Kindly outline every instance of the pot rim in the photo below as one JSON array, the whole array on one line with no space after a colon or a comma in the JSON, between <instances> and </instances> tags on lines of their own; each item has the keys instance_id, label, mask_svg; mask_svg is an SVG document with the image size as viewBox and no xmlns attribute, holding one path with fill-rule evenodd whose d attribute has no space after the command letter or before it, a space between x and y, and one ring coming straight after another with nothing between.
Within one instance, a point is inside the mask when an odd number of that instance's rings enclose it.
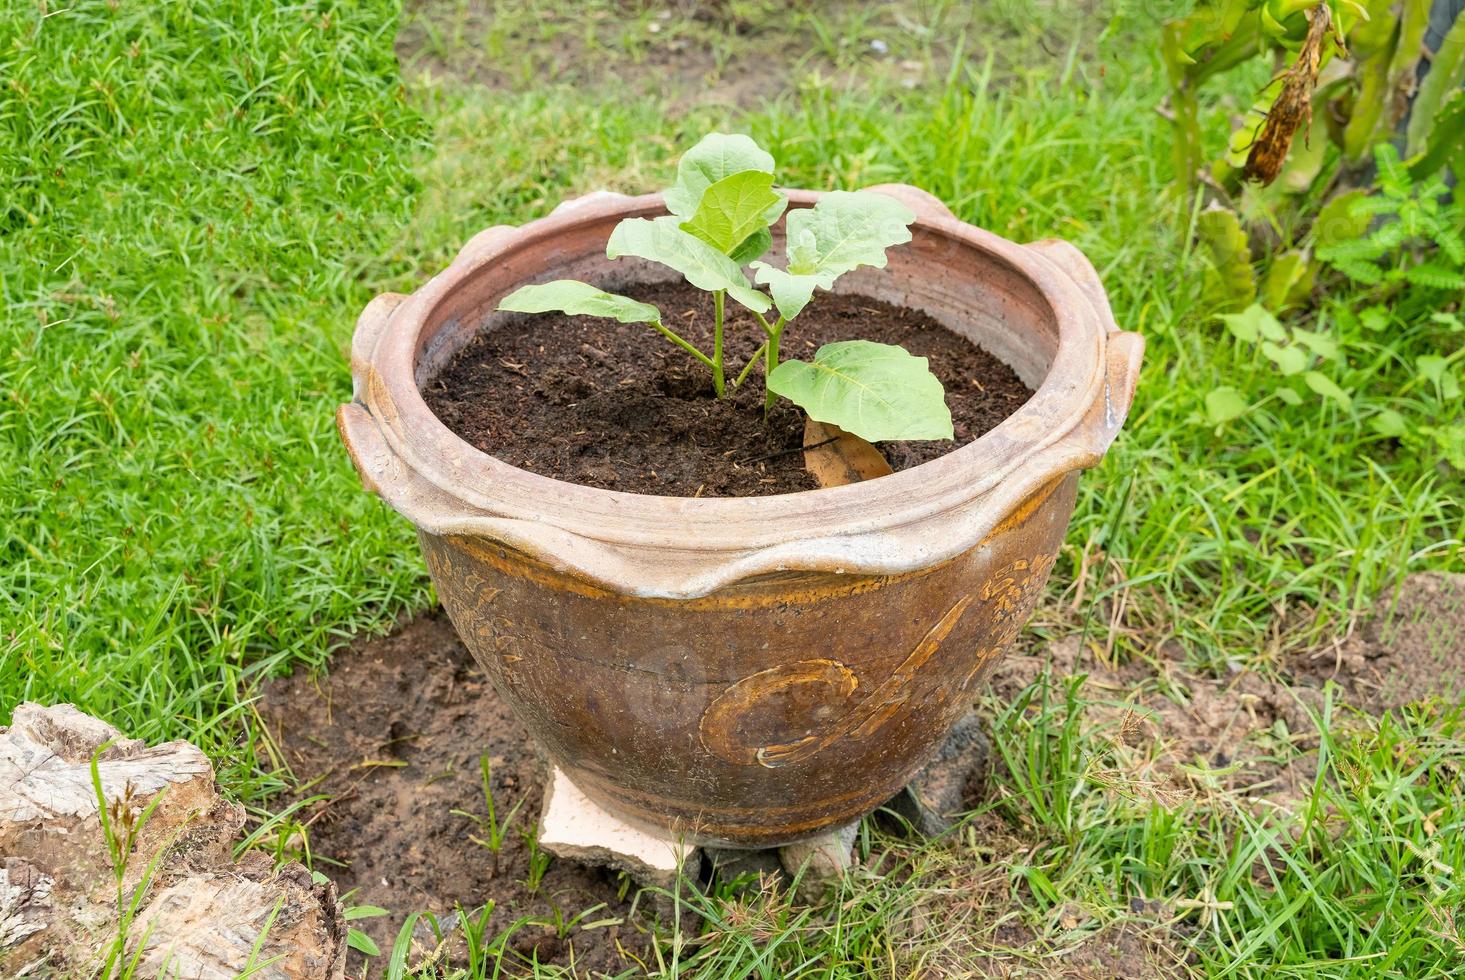
<instances>
[{"instance_id":1,"label":"pot rim","mask_svg":"<svg viewBox=\"0 0 1465 980\"><path fill-rule=\"evenodd\" d=\"M1100 459L1129 408L1142 340L1117 331L1096 273L1079 251L1061 240L1022 246L957 219L931 195L903 185L878 188L907 202L918 214L913 230L943 237L1018 272L1048 305L1059 339L1048 372L1027 402L981 438L934 460L869 482L762 497L671 497L593 488L529 472L479 450L452 432L427 406L416 383L417 363L438 310L461 289L485 290L482 280L495 267L544 247L568 230L617 218L665 214L661 195L589 195L519 228L495 227L473 239L449 266L408 298L380 297L364 312L352 347L357 399L340 413L341 430L366 483L427 532L485 533L558 567L575 568L606 584L627 587L626 575L599 573L573 553L577 542L604 549L682 556L739 556L714 577L722 584L750 574L799 568L890 573L929 565L975 545L997 522L983 498L1014 496ZM890 554L905 528L923 528L904 556ZM820 193L788 189L791 206L812 206ZM532 273L489 287L502 296L533 277ZM651 592L687 596L687 587ZM932 537L931 521L949 525Z\"/></svg>"}]
</instances>

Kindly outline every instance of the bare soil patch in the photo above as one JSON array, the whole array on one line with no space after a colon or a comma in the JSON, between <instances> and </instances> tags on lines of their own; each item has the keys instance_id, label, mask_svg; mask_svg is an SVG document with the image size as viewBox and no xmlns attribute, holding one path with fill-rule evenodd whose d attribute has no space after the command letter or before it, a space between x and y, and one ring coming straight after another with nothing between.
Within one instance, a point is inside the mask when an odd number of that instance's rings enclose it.
<instances>
[{"instance_id":1,"label":"bare soil patch","mask_svg":"<svg viewBox=\"0 0 1465 980\"><path fill-rule=\"evenodd\" d=\"M1036 59L1062 63L1074 52L1093 59L1109 13L1099 0L1034 0L1022 5L914 2L910 0L794 0L784 3L733 3L728 0L584 0L580 3L552 5L511 0L407 0L395 48L406 77L479 87L498 97L554 86L664 100L676 112L703 106L748 108L779 97L793 98L811 90L914 89L943 84L961 59L976 68L990 55L999 77L1023 73Z\"/></svg>"},{"instance_id":2,"label":"bare soil patch","mask_svg":"<svg viewBox=\"0 0 1465 980\"><path fill-rule=\"evenodd\" d=\"M672 93L685 103L747 104L778 94L784 82L783 71L769 71L766 64L748 58L730 63L704 34L708 31L724 32L733 39L754 33L754 25L729 13L722 4L700 4L690 17L651 17L642 24L636 12L608 7L529 18L516 11L504 18L491 3L474 2L450 11L432 0L411 3L396 45L399 61L410 71L475 83L496 91L509 92L554 83L593 88L610 83L642 96ZM466 37L489 38L492 43L441 45L440 35L445 27Z\"/></svg>"},{"instance_id":3,"label":"bare soil patch","mask_svg":"<svg viewBox=\"0 0 1465 980\"><path fill-rule=\"evenodd\" d=\"M1338 684L1341 702L1372 714L1431 699L1453 701L1465 696L1465 574L1421 573L1405 577L1396 591L1379 595L1373 611L1350 636L1329 647L1291 657L1280 672L1251 670L1220 676L1192 671L1178 646L1162 646L1159 660L1104 661L1096 643L1086 647L1073 635L1045 647L1013 650L998 667L991 684L998 701L1010 701L1048 665L1057 679L1085 672L1086 720L1113 741L1115 768L1097 776L1110 780L1115 791L1166 803L1179 796L1219 790L1284 806L1302 797L1315 774L1316 725L1312 716L1321 712L1326 682Z\"/></svg>"},{"instance_id":4,"label":"bare soil patch","mask_svg":"<svg viewBox=\"0 0 1465 980\"><path fill-rule=\"evenodd\" d=\"M1319 685L1331 679L1343 687L1352 703L1373 713L1432 698L1455 700L1465 695L1465 573L1418 573L1404 578L1396 591L1383 593L1375 602L1374 611L1351 636L1334 646L1296 658L1290 666L1301 682Z\"/></svg>"},{"instance_id":5,"label":"bare soil patch","mask_svg":"<svg viewBox=\"0 0 1465 980\"><path fill-rule=\"evenodd\" d=\"M268 684L260 712L302 786L298 794L330 797L307 812L312 850L341 892L357 889L352 901L389 907L394 915L358 922L385 948L408 910L444 912L494 901L493 931L527 917L510 944L516 957L571 967L584 976L634 969L650 943L628 900L634 889L607 872L554 860L537 890L529 890L529 849L518 831L535 827L545 773L523 728L499 700L441 613L425 614L387 638L363 641L335 657L329 677L294 676ZM1186 796L1220 792L1281 806L1302 797L1313 774L1314 726L1307 713L1321 705L1323 682L1338 681L1346 701L1372 713L1429 698L1458 698L1465 661L1465 576L1433 573L1408 577L1337 649L1291 660L1292 680L1249 671L1221 677L1191 672L1178 648L1156 661L1104 662L1098 649L1073 637L1042 648L1013 650L993 677L993 701L1008 702L1047 665L1056 678L1086 672L1087 719L1114 747L1098 779L1125 796L1168 804ZM1161 977L1186 975L1187 934L1171 909L1137 898L1124 918L1099 922L1079 907L1056 909L1049 923L1031 921L1031 897L1013 892L1009 870L1033 845L998 815L977 815L972 831L928 850L906 906L893 911L889 928L897 957L910 976ZM494 796L501 816L523 800L495 869L490 852L468 839L481 828L453 811L485 813L478 762L485 751L492 759ZM559 931L548 924L597 906L579 925ZM775 891L764 898L781 905L791 898ZM889 864L871 855L870 871Z\"/></svg>"},{"instance_id":6,"label":"bare soil patch","mask_svg":"<svg viewBox=\"0 0 1465 980\"><path fill-rule=\"evenodd\" d=\"M1041 922L1033 922L1034 897L1014 887L1010 868L1030 860L1033 843L997 815L988 811L972 818L971 831L925 851L913 872L913 886L902 893L905 902L892 910L890 926L893 952L898 964L895 974L927 980L998 977L1152 980L1188 976L1188 926L1177 924L1174 910L1157 901L1133 900L1123 918L1101 921L1079 904L1071 903L1052 910ZM881 857L872 854L872 861L878 868Z\"/></svg>"},{"instance_id":7,"label":"bare soil patch","mask_svg":"<svg viewBox=\"0 0 1465 980\"><path fill-rule=\"evenodd\" d=\"M610 319L549 313L516 317L475 338L423 390L428 405L448 427L485 452L532 472L602 489L684 496L757 496L815 489L818 485L803 465L803 411L781 399L764 421L762 376L753 378L721 401L714 397L709 369L641 324L622 324ZM931 370L943 383L954 424L956 440L883 443L880 447L896 472L927 462L971 442L1000 423L1032 396L1010 367L922 313L857 295L823 293L784 331L784 357L810 360L819 346L832 341L862 339L897 345L929 360ZM704 351L712 349L713 309L709 295L681 282L619 285L618 291L658 306L670 327ZM764 336L750 313L727 302L727 358L733 378Z\"/></svg>"},{"instance_id":8,"label":"bare soil patch","mask_svg":"<svg viewBox=\"0 0 1465 980\"><path fill-rule=\"evenodd\" d=\"M302 787L297 796L328 796L305 814L316 867L329 875L342 893L354 890L353 904L374 904L390 910L392 915L355 921L386 951L407 913L426 909L441 917L460 904L469 911L493 900L490 936L526 916L535 922L518 929L510 943L517 957L576 968L580 975L618 972L636 965L623 949L642 954L649 940L631 921L634 891L611 873L554 859L537 888L529 888L531 851L520 832L537 829L545 771L525 731L474 664L444 614L435 612L418 617L390 636L358 642L332 659L330 675L316 678L302 672L266 685L259 712ZM473 820L453 811L486 816L479 760L486 753L491 759L493 793L500 822L519 804L496 864L489 850L469 839L485 833ZM600 905L577 926L559 931L550 923L571 918ZM609 920L620 924L581 927Z\"/></svg>"},{"instance_id":9,"label":"bare soil patch","mask_svg":"<svg viewBox=\"0 0 1465 980\"><path fill-rule=\"evenodd\" d=\"M1110 782L1115 792L1168 804L1195 793L1220 790L1281 801L1292 797L1309 776L1297 762L1316 747L1316 730L1307 712L1321 705L1321 692L1307 687L1294 688L1265 673L1247 671L1221 677L1190 671L1179 647L1164 647L1165 658L1155 664L1137 659L1108 664L1075 636L1036 650L1015 650L997 667L992 686L999 701L1011 700L1048 665L1057 679L1085 673L1086 722L1113 743L1113 767L1097 776Z\"/></svg>"},{"instance_id":10,"label":"bare soil patch","mask_svg":"<svg viewBox=\"0 0 1465 980\"><path fill-rule=\"evenodd\" d=\"M894 3L876 11L852 0L798 0L783 7L747 8L716 0L687 0L673 3L599 2L555 8L506 3L415 0L407 4L395 51L407 75L450 79L507 94L557 84L594 92L609 87L631 96L666 98L678 111L705 105L748 107L796 89L805 78L851 88L867 78L886 77L911 87L946 75L956 32L974 23L974 15L961 9L931 25L923 24L919 11Z\"/></svg>"},{"instance_id":11,"label":"bare soil patch","mask_svg":"<svg viewBox=\"0 0 1465 980\"><path fill-rule=\"evenodd\" d=\"M482 676L442 612L421 615L388 637L360 641L334 657L328 677L297 674L266 685L259 712L301 784L296 796L327 795L304 813L315 862L354 903L381 905L392 915L357 921L385 950L408 911L426 909L440 915L494 901L493 932L527 916L537 922L520 928L511 943L514 958L572 967L586 977L636 968L650 941L629 900L632 889L611 873L554 860L537 891L528 890L529 850L518 832L536 826L545 772L526 733ZM1163 977L1177 975L1185 944L1161 910L1142 907L1121 922L1093 923L1077 909L1064 911L1049 932L1020 921L1031 900L1010 892L1008 866L1031 846L1012 827L991 813L980 818L974 849L958 841L930 852L937 865L922 869L923 886L909 890L911 905L891 920L892 933L910 976ZM481 832L472 820L452 811L484 814L478 757L487 751L492 759L494 794L500 817L523 799L495 869L489 852L468 838ZM620 920L618 924L558 932L547 923L602 905L585 920ZM1034 660L1020 656L998 685L1017 683ZM792 897L776 890L764 897L783 906ZM432 950L423 943L414 962ZM716 942L716 929L701 941Z\"/></svg>"}]
</instances>

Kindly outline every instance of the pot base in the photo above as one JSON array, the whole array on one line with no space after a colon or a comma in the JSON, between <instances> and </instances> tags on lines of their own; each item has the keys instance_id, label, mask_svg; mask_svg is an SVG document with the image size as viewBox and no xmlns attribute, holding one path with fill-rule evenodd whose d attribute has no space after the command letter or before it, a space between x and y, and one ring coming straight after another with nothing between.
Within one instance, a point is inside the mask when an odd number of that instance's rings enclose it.
<instances>
[{"instance_id":1,"label":"pot base","mask_svg":"<svg viewBox=\"0 0 1465 980\"><path fill-rule=\"evenodd\" d=\"M641 886L674 893L679 878L697 881L706 866L708 877L731 881L756 869L761 874L799 876L798 894L803 901L816 902L853 864L859 819L827 829L814 836L776 847L747 849L705 846L643 823L629 821L605 809L579 789L561 768L551 764L540 824L539 846L559 858L625 872ZM935 760L884 806L910 830L925 836L938 836L955 825L957 816L977 794L988 770L990 746L974 711L959 721Z\"/></svg>"}]
</instances>

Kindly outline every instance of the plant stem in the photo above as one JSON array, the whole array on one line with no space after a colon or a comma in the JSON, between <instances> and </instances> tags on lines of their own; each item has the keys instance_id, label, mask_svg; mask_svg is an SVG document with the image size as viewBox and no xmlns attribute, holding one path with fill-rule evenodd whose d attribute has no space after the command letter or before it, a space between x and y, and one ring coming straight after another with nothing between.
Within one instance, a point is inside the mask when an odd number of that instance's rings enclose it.
<instances>
[{"instance_id":1,"label":"plant stem","mask_svg":"<svg viewBox=\"0 0 1465 980\"><path fill-rule=\"evenodd\" d=\"M767 345L766 340L753 354L733 383L734 388L738 387L745 381L755 364L764 356Z\"/></svg>"},{"instance_id":2,"label":"plant stem","mask_svg":"<svg viewBox=\"0 0 1465 980\"><path fill-rule=\"evenodd\" d=\"M779 344L782 332L786 324L786 320L781 315L771 328L768 328L769 337L765 349L765 389L769 378L778 364ZM777 396L772 390L766 390L764 410L766 415L776 402Z\"/></svg>"},{"instance_id":3,"label":"plant stem","mask_svg":"<svg viewBox=\"0 0 1465 980\"><path fill-rule=\"evenodd\" d=\"M714 361L689 342L666 327L658 321L650 324L668 339L691 354L716 372Z\"/></svg>"},{"instance_id":4,"label":"plant stem","mask_svg":"<svg viewBox=\"0 0 1465 980\"><path fill-rule=\"evenodd\" d=\"M772 336L774 329L761 314L756 311L750 311L766 334Z\"/></svg>"},{"instance_id":5,"label":"plant stem","mask_svg":"<svg viewBox=\"0 0 1465 980\"><path fill-rule=\"evenodd\" d=\"M725 379L723 361L724 312L725 290L716 290L714 294L714 307L715 311L714 330L714 347L712 359L712 364L714 387L717 398L722 399L725 395Z\"/></svg>"}]
</instances>

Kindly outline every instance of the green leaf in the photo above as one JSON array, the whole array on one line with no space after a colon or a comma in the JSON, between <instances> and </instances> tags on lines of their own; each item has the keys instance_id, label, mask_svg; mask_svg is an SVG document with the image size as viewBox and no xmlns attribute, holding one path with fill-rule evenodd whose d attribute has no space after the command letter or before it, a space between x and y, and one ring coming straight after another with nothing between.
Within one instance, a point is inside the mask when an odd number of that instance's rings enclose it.
<instances>
[{"instance_id":1,"label":"green leaf","mask_svg":"<svg viewBox=\"0 0 1465 980\"><path fill-rule=\"evenodd\" d=\"M1421 82L1414 96L1407 132L1407 155L1412 157L1436 145L1435 130L1447 117L1444 108L1448 97L1457 96L1461 86L1465 81L1465 17L1456 17L1454 23L1431 58L1430 69Z\"/></svg>"},{"instance_id":2,"label":"green leaf","mask_svg":"<svg viewBox=\"0 0 1465 980\"><path fill-rule=\"evenodd\" d=\"M707 135L681 157L678 166L676 183L665 191L664 198L669 211L684 219L690 219L695 214L704 193L711 185L731 175L744 171L760 171L771 175L775 168L774 159L748 136L740 134L726 134L713 132ZM784 205L780 201L766 223L776 220Z\"/></svg>"},{"instance_id":3,"label":"green leaf","mask_svg":"<svg viewBox=\"0 0 1465 980\"><path fill-rule=\"evenodd\" d=\"M1370 56L1362 58L1356 65L1354 73L1358 81L1352 109L1343 128L1342 148L1347 159L1356 160L1362 158L1376 137L1386 105L1392 95L1389 88L1389 65L1391 50L1380 50ZM1400 21L1395 15L1376 19L1392 26Z\"/></svg>"},{"instance_id":4,"label":"green leaf","mask_svg":"<svg viewBox=\"0 0 1465 980\"><path fill-rule=\"evenodd\" d=\"M1338 351L1337 342L1330 337L1321 333L1294 327L1292 332L1295 341L1306 347L1314 354L1324 360L1330 360L1336 358Z\"/></svg>"},{"instance_id":5,"label":"green leaf","mask_svg":"<svg viewBox=\"0 0 1465 980\"><path fill-rule=\"evenodd\" d=\"M1404 416L1395 410L1383 410L1374 416L1370 421L1371 427L1380 434L1387 437L1398 438L1406 434L1408 426Z\"/></svg>"},{"instance_id":6,"label":"green leaf","mask_svg":"<svg viewBox=\"0 0 1465 980\"><path fill-rule=\"evenodd\" d=\"M1256 343L1259 339L1280 340L1285 339L1286 333L1279 321L1261 304L1253 304L1239 313L1218 315L1228 329L1237 339L1247 343Z\"/></svg>"},{"instance_id":7,"label":"green leaf","mask_svg":"<svg viewBox=\"0 0 1465 980\"><path fill-rule=\"evenodd\" d=\"M403 980L408 969L407 961L411 953L416 922L425 914L420 912L413 912L408 915L399 929L391 950L384 976L388 980Z\"/></svg>"},{"instance_id":8,"label":"green leaf","mask_svg":"<svg viewBox=\"0 0 1465 980\"><path fill-rule=\"evenodd\" d=\"M1205 398L1206 415L1211 424L1219 426L1242 415L1248 408L1246 400L1236 388L1227 386L1217 388L1208 393Z\"/></svg>"},{"instance_id":9,"label":"green leaf","mask_svg":"<svg viewBox=\"0 0 1465 980\"><path fill-rule=\"evenodd\" d=\"M1441 221L1434 227L1434 235L1436 246L1457 266L1465 266L1465 238L1453 228ZM1461 139L1461 161L1465 163L1465 137Z\"/></svg>"},{"instance_id":10,"label":"green leaf","mask_svg":"<svg viewBox=\"0 0 1465 980\"><path fill-rule=\"evenodd\" d=\"M730 253L730 257L740 266L744 266L761 257L768 251L772 244L772 235L768 228L759 228Z\"/></svg>"},{"instance_id":11,"label":"green leaf","mask_svg":"<svg viewBox=\"0 0 1465 980\"><path fill-rule=\"evenodd\" d=\"M1316 371L1307 371L1303 376L1303 380L1311 390L1320 395L1336 402L1344 408L1349 408L1352 404L1352 397L1328 377Z\"/></svg>"},{"instance_id":12,"label":"green leaf","mask_svg":"<svg viewBox=\"0 0 1465 980\"><path fill-rule=\"evenodd\" d=\"M1320 209L1311 229L1314 244L1320 249L1326 249L1347 242L1355 241L1366 233L1371 218L1358 206L1366 200L1366 190L1354 189L1333 197Z\"/></svg>"},{"instance_id":13,"label":"green leaf","mask_svg":"<svg viewBox=\"0 0 1465 980\"><path fill-rule=\"evenodd\" d=\"M1446 328L1451 332L1458 332L1465 331L1465 323L1457 314L1444 311L1437 311L1429 315L1430 321Z\"/></svg>"},{"instance_id":14,"label":"green leaf","mask_svg":"<svg viewBox=\"0 0 1465 980\"><path fill-rule=\"evenodd\" d=\"M1375 286L1383 281L1383 273L1375 266L1359 260L1338 259L1331 262L1335 269L1354 281L1367 286Z\"/></svg>"},{"instance_id":15,"label":"green leaf","mask_svg":"<svg viewBox=\"0 0 1465 980\"><path fill-rule=\"evenodd\" d=\"M1274 256L1266 269L1260 288L1262 302L1272 309L1282 309L1301 304L1307 300L1315 279L1315 266L1308 256L1297 250Z\"/></svg>"},{"instance_id":16,"label":"green leaf","mask_svg":"<svg viewBox=\"0 0 1465 980\"><path fill-rule=\"evenodd\" d=\"M1444 459L1450 466L1458 471L1465 472L1465 424L1456 423L1442 426L1421 426L1420 430L1422 434L1431 436Z\"/></svg>"},{"instance_id":17,"label":"green leaf","mask_svg":"<svg viewBox=\"0 0 1465 980\"><path fill-rule=\"evenodd\" d=\"M1390 142L1380 142L1373 147L1374 164L1377 170L1376 184L1387 200L1408 198L1412 181L1400 158L1398 149Z\"/></svg>"},{"instance_id":18,"label":"green leaf","mask_svg":"<svg viewBox=\"0 0 1465 980\"><path fill-rule=\"evenodd\" d=\"M807 305L815 288L830 289L839 276L862 265L884 268L887 248L912 240L908 226L915 220L915 213L896 199L871 191L835 192L825 194L813 208L792 211L786 219L787 243L787 270L781 270L761 261L753 263L757 282L769 285L781 316L792 320Z\"/></svg>"},{"instance_id":19,"label":"green leaf","mask_svg":"<svg viewBox=\"0 0 1465 980\"><path fill-rule=\"evenodd\" d=\"M1457 91L1445 101L1426 137L1426 144L1418 152L1411 148L1411 158L1408 162L1410 176L1417 181L1425 180L1439 173L1445 166L1453 166L1452 157L1457 161L1465 143L1465 88ZM1465 18L1461 18L1456 25L1465 24Z\"/></svg>"},{"instance_id":20,"label":"green leaf","mask_svg":"<svg viewBox=\"0 0 1465 980\"><path fill-rule=\"evenodd\" d=\"M381 951L376 943L365 933L354 927L350 927L347 934L347 944L352 948L368 956L379 956Z\"/></svg>"},{"instance_id":21,"label":"green leaf","mask_svg":"<svg viewBox=\"0 0 1465 980\"><path fill-rule=\"evenodd\" d=\"M607 256L612 259L627 255L644 258L664 264L680 273L694 286L709 291L722 290L745 307L761 313L771 306L767 296L751 287L739 265L731 258L679 227L681 220L673 215L654 219L636 218L623 220L614 230L607 245Z\"/></svg>"},{"instance_id":22,"label":"green leaf","mask_svg":"<svg viewBox=\"0 0 1465 980\"><path fill-rule=\"evenodd\" d=\"M498 309L512 312L535 313L558 311L573 315L588 315L612 318L624 323L660 323L661 315L657 307L574 280L557 280L549 283L522 287L500 301Z\"/></svg>"},{"instance_id":23,"label":"green leaf","mask_svg":"<svg viewBox=\"0 0 1465 980\"><path fill-rule=\"evenodd\" d=\"M1257 286L1248 239L1237 215L1234 211L1217 206L1201 213L1196 219L1196 233L1209 255L1212 264L1207 271L1206 294L1213 301L1228 309L1238 309L1252 302L1256 296Z\"/></svg>"},{"instance_id":24,"label":"green leaf","mask_svg":"<svg viewBox=\"0 0 1465 980\"><path fill-rule=\"evenodd\" d=\"M767 389L798 404L814 420L833 424L870 442L924 439L952 439L955 433L940 381L930 372L927 358L914 356L897 346L864 341L844 341L823 345L810 363L790 359L779 364L766 380Z\"/></svg>"},{"instance_id":25,"label":"green leaf","mask_svg":"<svg viewBox=\"0 0 1465 980\"><path fill-rule=\"evenodd\" d=\"M692 218L682 223L679 227L729 256L756 232L767 228L766 215L770 207L779 203L780 196L772 191L772 174L747 169L714 182L706 189Z\"/></svg>"},{"instance_id":26,"label":"green leaf","mask_svg":"<svg viewBox=\"0 0 1465 980\"><path fill-rule=\"evenodd\" d=\"M758 283L768 285L779 314L788 320L796 317L809 302L819 281L813 276L795 276L760 261L751 263L756 270L755 277Z\"/></svg>"},{"instance_id":27,"label":"green leaf","mask_svg":"<svg viewBox=\"0 0 1465 980\"><path fill-rule=\"evenodd\" d=\"M1258 327L1263 339L1277 342L1281 342L1287 339L1287 330L1276 317L1269 314L1258 319Z\"/></svg>"},{"instance_id":28,"label":"green leaf","mask_svg":"<svg viewBox=\"0 0 1465 980\"><path fill-rule=\"evenodd\" d=\"M1359 320L1364 327L1372 331L1382 330L1389 326L1390 319L1388 310L1380 306L1371 306L1359 312Z\"/></svg>"},{"instance_id":29,"label":"green leaf","mask_svg":"<svg viewBox=\"0 0 1465 980\"><path fill-rule=\"evenodd\" d=\"M1278 366L1285 377L1300 373L1306 368L1308 360L1307 354L1302 348L1293 346L1283 347L1269 341L1261 344L1261 353Z\"/></svg>"},{"instance_id":30,"label":"green leaf","mask_svg":"<svg viewBox=\"0 0 1465 980\"><path fill-rule=\"evenodd\" d=\"M1276 390L1276 395L1286 404L1294 407L1301 404L1302 398L1293 388L1283 387Z\"/></svg>"},{"instance_id":31,"label":"green leaf","mask_svg":"<svg viewBox=\"0 0 1465 980\"><path fill-rule=\"evenodd\" d=\"M389 910L378 906L370 905L363 905L346 908L343 916L344 920L349 921L365 918L377 917L389 914Z\"/></svg>"},{"instance_id":32,"label":"green leaf","mask_svg":"<svg viewBox=\"0 0 1465 980\"><path fill-rule=\"evenodd\" d=\"M1427 288L1455 291L1465 290L1465 273L1457 271L1439 261L1431 261L1405 269L1402 277L1411 284Z\"/></svg>"},{"instance_id":33,"label":"green leaf","mask_svg":"<svg viewBox=\"0 0 1465 980\"><path fill-rule=\"evenodd\" d=\"M1424 355L1416 358L1416 368L1419 374L1434 385L1443 399L1448 401L1460 396L1460 386L1445 357L1434 355Z\"/></svg>"}]
</instances>

